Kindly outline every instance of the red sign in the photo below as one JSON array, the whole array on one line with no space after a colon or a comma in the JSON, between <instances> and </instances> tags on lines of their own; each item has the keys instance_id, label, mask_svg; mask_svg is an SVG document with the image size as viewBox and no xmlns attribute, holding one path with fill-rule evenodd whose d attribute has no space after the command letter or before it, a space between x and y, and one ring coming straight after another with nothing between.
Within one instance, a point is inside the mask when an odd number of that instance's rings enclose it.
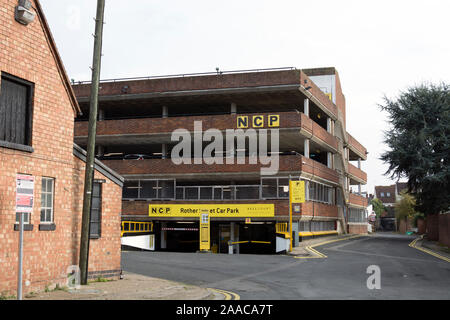
<instances>
[{"instance_id":1,"label":"red sign","mask_svg":"<svg viewBox=\"0 0 450 320\"><path fill-rule=\"evenodd\" d=\"M31 213L33 209L34 191L34 177L29 175L17 175L16 182L16 213Z\"/></svg>"}]
</instances>

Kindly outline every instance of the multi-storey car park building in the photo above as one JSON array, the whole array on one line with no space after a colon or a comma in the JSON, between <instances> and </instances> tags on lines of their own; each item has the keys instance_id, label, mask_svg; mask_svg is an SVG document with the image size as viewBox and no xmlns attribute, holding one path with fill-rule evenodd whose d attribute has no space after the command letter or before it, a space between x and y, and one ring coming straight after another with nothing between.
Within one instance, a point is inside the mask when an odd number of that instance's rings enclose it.
<instances>
[{"instance_id":1,"label":"multi-storey car park building","mask_svg":"<svg viewBox=\"0 0 450 320\"><path fill-rule=\"evenodd\" d=\"M367 233L366 207L368 199L362 195L361 186L367 183L367 175L361 168L361 162L367 158L367 150L346 131L346 108L338 73L334 68L304 69L284 68L143 78L107 80L101 82L97 131L97 156L108 166L119 173L126 179L123 191L122 220L152 221L156 238L156 250L198 250L199 232L199 213L204 206L211 211L211 239L213 251L228 252L230 240L235 243L234 252L275 252L276 235L281 235L289 218L288 179L300 179L306 181L306 202L293 208L294 244L306 236L330 233ZM178 142L171 139L174 130L185 128L194 137L195 121L201 121L201 130L217 129L224 133L230 129L278 129L279 136L279 171L274 175L262 175L260 169L267 166L259 162L255 164L249 161L251 147L246 143L244 147L235 146L234 152L223 152L223 157L236 158L234 164L207 164L205 159L176 165L171 157L173 148ZM88 115L90 83L74 83L73 87L83 114ZM84 117L79 117L75 127L75 143L86 146L88 123Z\"/></svg>"}]
</instances>

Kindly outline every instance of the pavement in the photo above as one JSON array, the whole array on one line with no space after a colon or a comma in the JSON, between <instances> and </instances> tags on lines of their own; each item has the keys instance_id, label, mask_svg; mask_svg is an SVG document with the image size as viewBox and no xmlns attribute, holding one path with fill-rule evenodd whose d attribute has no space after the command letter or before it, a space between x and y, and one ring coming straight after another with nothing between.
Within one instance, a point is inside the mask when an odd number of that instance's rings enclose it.
<instances>
[{"instance_id":1,"label":"pavement","mask_svg":"<svg viewBox=\"0 0 450 320\"><path fill-rule=\"evenodd\" d=\"M450 248L435 241L433 241L423 238L418 241L417 244L422 247L431 250L436 253L440 255L445 257L450 260Z\"/></svg>"},{"instance_id":2,"label":"pavement","mask_svg":"<svg viewBox=\"0 0 450 320\"><path fill-rule=\"evenodd\" d=\"M321 255L313 248L318 245L322 245L328 243L346 240L362 236L360 235L333 235L331 236L319 237L301 241L298 246L293 248L292 251L287 253L289 255L299 257L306 257L304 258L313 257L320 257Z\"/></svg>"},{"instance_id":3,"label":"pavement","mask_svg":"<svg viewBox=\"0 0 450 320\"><path fill-rule=\"evenodd\" d=\"M104 282L91 282L87 285L83 286L79 289L67 289L67 288L34 294L25 295L25 300L223 300L227 298L226 293L216 291L200 287L172 281L125 272L124 271L123 278L124 279Z\"/></svg>"}]
</instances>

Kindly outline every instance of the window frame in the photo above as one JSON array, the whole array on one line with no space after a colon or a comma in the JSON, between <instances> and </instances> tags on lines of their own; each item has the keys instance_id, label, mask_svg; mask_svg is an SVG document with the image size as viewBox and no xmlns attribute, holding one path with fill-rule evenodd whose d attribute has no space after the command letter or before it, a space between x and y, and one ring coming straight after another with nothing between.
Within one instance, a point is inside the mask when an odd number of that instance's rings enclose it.
<instances>
[{"instance_id":1,"label":"window frame","mask_svg":"<svg viewBox=\"0 0 450 320\"><path fill-rule=\"evenodd\" d=\"M93 183L92 187L91 200L91 209L89 223L89 239L99 239L101 238L101 234L102 228L101 229L102 219L102 213L103 205L102 207L103 195L103 186L104 180L94 180ZM99 213L98 217L98 221L92 221L92 211L93 205L92 207L94 196L94 187L96 183L99 187L99 207L98 209ZM93 233L92 224L97 222L98 226L98 233Z\"/></svg>"},{"instance_id":2,"label":"window frame","mask_svg":"<svg viewBox=\"0 0 450 320\"><path fill-rule=\"evenodd\" d=\"M0 140L0 147L3 147L16 150L28 152L34 152L32 145L33 120L34 102L34 97L35 85L34 83L18 77L3 71L1 71L0 76L0 95L1 93L1 85L4 80L14 82L27 88L26 106L25 111L26 111L25 122L25 144L21 144L8 141L4 140Z\"/></svg>"},{"instance_id":3,"label":"window frame","mask_svg":"<svg viewBox=\"0 0 450 320\"><path fill-rule=\"evenodd\" d=\"M42 177L41 182L41 204L40 211L42 211L42 209L46 210L50 209L51 211L50 217L50 221L42 221L42 212L40 212L41 216L40 217L40 224L54 224L54 209L55 195L55 191L56 179L51 177ZM52 181L52 191L50 192L46 191L44 192L42 187L42 183L46 180L46 186L48 181ZM51 203L52 207L43 207L42 205L43 201L43 197L45 194L45 205L47 202L47 197L50 193L52 197L52 199Z\"/></svg>"}]
</instances>

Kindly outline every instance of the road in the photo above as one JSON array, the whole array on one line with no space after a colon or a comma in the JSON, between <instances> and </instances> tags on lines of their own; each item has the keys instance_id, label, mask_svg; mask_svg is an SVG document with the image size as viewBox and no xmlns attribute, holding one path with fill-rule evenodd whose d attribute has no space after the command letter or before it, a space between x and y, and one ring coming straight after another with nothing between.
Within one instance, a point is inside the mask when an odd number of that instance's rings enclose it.
<instances>
[{"instance_id":1,"label":"road","mask_svg":"<svg viewBox=\"0 0 450 320\"><path fill-rule=\"evenodd\" d=\"M408 246L414 237L391 234L377 234L327 244L314 248L328 257L321 259L299 259L285 255L240 255L130 251L122 253L122 268L126 271L206 287L231 291L240 295L241 299L272 299L276 300L301 299L450 299L450 263ZM368 273L367 268L372 265L379 266L381 273L381 288L369 290L367 286Z\"/></svg>"}]
</instances>

